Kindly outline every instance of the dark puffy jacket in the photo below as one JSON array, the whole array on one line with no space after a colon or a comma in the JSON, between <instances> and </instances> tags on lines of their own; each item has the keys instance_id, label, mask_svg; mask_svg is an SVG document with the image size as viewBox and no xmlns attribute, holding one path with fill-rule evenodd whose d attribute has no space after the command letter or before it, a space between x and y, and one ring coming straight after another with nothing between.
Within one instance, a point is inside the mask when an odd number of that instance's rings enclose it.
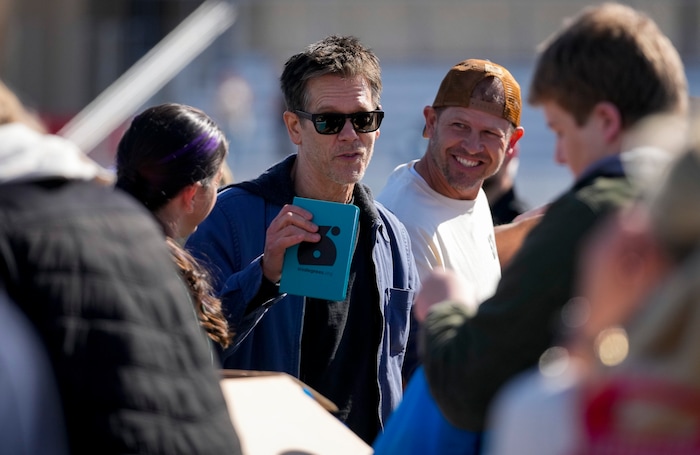
<instances>
[{"instance_id":1,"label":"dark puffy jacket","mask_svg":"<svg viewBox=\"0 0 700 455\"><path fill-rule=\"evenodd\" d=\"M262 280L261 262L267 228L285 203L292 203L294 195L291 170L296 158L295 153L275 165L253 181L239 183L219 193L216 205L212 212L189 239L187 245L193 254L210 267L221 294L224 310L229 313L229 324L236 328L240 338L250 331L250 336L239 345L224 352L223 363L225 368L280 371L299 377L300 373L302 332L306 298L285 294L281 301L270 307L266 305L247 315L244 310L259 291ZM354 197L366 201L359 206L372 206L373 240L372 255L379 299L376 303L382 317L381 341L377 346L377 385L379 389L378 415L382 426L401 400L403 380L416 368L417 355L411 334L410 317L414 292L420 286L406 228L383 206L372 199L370 189L359 183L354 189Z\"/></svg>"},{"instance_id":2,"label":"dark puffy jacket","mask_svg":"<svg viewBox=\"0 0 700 455\"><path fill-rule=\"evenodd\" d=\"M206 340L198 325L186 290L175 269L161 233L150 215L134 201L110 188L84 182L57 179L36 183L0 185L0 277L8 293L35 325L48 350L55 371L64 409L71 454L241 454L239 441L229 418L216 371L211 362Z\"/></svg>"}]
</instances>

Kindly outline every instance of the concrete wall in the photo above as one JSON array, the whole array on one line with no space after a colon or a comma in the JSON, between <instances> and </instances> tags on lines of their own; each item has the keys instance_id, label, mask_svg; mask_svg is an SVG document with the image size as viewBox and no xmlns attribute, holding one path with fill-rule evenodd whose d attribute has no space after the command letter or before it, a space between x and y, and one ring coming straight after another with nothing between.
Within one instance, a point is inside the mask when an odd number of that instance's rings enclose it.
<instances>
[{"instance_id":1,"label":"concrete wall","mask_svg":"<svg viewBox=\"0 0 700 455\"><path fill-rule=\"evenodd\" d=\"M279 62L309 43L331 33L355 35L375 50L383 61L394 61L461 58L475 56L495 59L531 59L538 44L561 25L562 19L573 14L590 2L576 0L242 0L236 3L239 15L232 29L215 42L215 56L222 59L248 53L261 54ZM0 0L0 76L26 100L40 110L58 118L74 114L121 74L152 43L134 36L133 5L141 5L162 10L169 20L160 22L157 30L151 30L151 38L162 37L196 6L196 0L123 0L116 2L96 0ZM626 3L648 12L659 24L689 60L698 58L699 0L630 0ZM132 5L131 10L120 5Z\"/></svg>"},{"instance_id":2,"label":"concrete wall","mask_svg":"<svg viewBox=\"0 0 700 455\"><path fill-rule=\"evenodd\" d=\"M575 0L356 0L350 2L343 0L251 0L238 3L241 14L234 46L239 49L261 49L276 55L284 56L296 51L305 43L311 42L331 33L356 35L387 58L399 59L467 52L490 54L507 58L530 55L538 44L561 25L562 19L574 14L584 6L594 2ZM696 42L698 19L697 0L631 0L626 3L649 13L679 46L688 48L686 41ZM682 33L695 33L685 41Z\"/></svg>"}]
</instances>

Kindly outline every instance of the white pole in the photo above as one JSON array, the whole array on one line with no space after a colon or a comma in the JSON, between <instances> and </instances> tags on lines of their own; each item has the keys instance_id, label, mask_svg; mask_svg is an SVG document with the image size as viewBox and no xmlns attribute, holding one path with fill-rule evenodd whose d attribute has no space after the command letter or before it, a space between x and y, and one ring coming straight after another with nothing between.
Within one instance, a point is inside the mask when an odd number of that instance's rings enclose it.
<instances>
[{"instance_id":1,"label":"white pole","mask_svg":"<svg viewBox=\"0 0 700 455\"><path fill-rule=\"evenodd\" d=\"M188 17L63 127L58 134L74 142L86 153L90 152L152 96L235 22L236 14L235 7L225 1L207 0Z\"/></svg>"}]
</instances>

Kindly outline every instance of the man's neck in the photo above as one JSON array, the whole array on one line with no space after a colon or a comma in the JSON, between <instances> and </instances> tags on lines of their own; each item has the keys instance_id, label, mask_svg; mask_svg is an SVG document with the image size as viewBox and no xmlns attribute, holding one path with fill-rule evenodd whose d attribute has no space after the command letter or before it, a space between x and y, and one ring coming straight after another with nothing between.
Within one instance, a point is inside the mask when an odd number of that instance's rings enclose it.
<instances>
[{"instance_id":1,"label":"man's neck","mask_svg":"<svg viewBox=\"0 0 700 455\"><path fill-rule=\"evenodd\" d=\"M319 174L313 170L304 170L302 165L299 164L299 160L297 157L291 172L291 177L294 184L295 194L301 197L343 203L348 203L352 200L354 184L346 184L344 185L326 180L322 181L315 177Z\"/></svg>"}]
</instances>

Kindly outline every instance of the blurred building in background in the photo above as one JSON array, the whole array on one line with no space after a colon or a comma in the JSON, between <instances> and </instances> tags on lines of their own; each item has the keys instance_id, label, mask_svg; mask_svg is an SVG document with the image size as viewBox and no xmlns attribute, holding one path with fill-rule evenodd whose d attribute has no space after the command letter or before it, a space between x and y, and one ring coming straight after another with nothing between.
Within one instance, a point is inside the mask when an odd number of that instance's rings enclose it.
<instances>
[{"instance_id":1,"label":"blurred building in background","mask_svg":"<svg viewBox=\"0 0 700 455\"><path fill-rule=\"evenodd\" d=\"M147 104L164 101L184 102L204 109L227 128L232 142L232 166L237 177L256 174L273 160L290 151L279 113L283 110L277 80L284 60L307 44L333 33L355 35L375 50L381 60L385 78L384 106L387 114L376 156L378 173L388 173L387 168L423 151L420 135L422 107L429 102L447 67L467 57L487 58L507 65L520 80L526 82L537 45L560 26L562 20L592 2L577 0L345 0L241 0L233 3L237 12L235 23L161 90L153 94ZM0 0L0 76L56 132L203 3L199 0ZM700 60L700 0L629 0L624 2L649 13L672 39L687 63ZM526 126L521 172L528 172L528 137L533 138L531 149L546 148L537 137L545 132L544 126ZM107 160L115 137L100 146L107 151L97 155ZM249 154L264 162L247 165ZM552 150L544 150L549 162Z\"/></svg>"}]
</instances>

